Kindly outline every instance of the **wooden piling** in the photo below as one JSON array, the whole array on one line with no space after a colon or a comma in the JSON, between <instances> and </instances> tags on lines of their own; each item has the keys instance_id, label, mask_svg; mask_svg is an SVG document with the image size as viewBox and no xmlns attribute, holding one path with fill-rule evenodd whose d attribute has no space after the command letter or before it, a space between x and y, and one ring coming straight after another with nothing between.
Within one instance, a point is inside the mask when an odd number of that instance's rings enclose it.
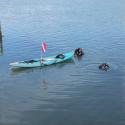
<instances>
[{"instance_id":1,"label":"wooden piling","mask_svg":"<svg viewBox=\"0 0 125 125\"><path fill-rule=\"evenodd\" d=\"M0 43L2 40L2 35L1 24L0 25Z\"/></svg>"},{"instance_id":2,"label":"wooden piling","mask_svg":"<svg viewBox=\"0 0 125 125\"><path fill-rule=\"evenodd\" d=\"M3 47L2 34L1 23L0 24L0 55L4 54L3 53Z\"/></svg>"}]
</instances>

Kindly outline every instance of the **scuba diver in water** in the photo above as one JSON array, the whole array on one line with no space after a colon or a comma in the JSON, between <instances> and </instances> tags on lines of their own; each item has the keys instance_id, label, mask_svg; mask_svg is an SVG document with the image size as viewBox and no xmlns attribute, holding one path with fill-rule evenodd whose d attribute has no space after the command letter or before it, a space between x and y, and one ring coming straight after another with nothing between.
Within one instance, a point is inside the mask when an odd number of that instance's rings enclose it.
<instances>
[{"instance_id":1,"label":"scuba diver in water","mask_svg":"<svg viewBox=\"0 0 125 125\"><path fill-rule=\"evenodd\" d=\"M74 53L74 56L76 56L80 57L84 55L84 53L82 49L83 48L77 48Z\"/></svg>"},{"instance_id":2,"label":"scuba diver in water","mask_svg":"<svg viewBox=\"0 0 125 125\"><path fill-rule=\"evenodd\" d=\"M100 71L101 70L105 70L106 71L110 68L108 64L104 63L100 65L99 66Z\"/></svg>"}]
</instances>

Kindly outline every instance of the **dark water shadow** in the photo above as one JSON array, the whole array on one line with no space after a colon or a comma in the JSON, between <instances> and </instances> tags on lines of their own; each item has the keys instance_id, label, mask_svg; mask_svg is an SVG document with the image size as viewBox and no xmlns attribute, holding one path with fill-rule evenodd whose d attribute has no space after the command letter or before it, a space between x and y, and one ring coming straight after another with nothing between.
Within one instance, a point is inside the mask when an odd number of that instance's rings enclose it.
<instances>
[{"instance_id":1,"label":"dark water shadow","mask_svg":"<svg viewBox=\"0 0 125 125\"><path fill-rule=\"evenodd\" d=\"M55 64L48 66L41 67L27 68L11 68L11 73L9 74L14 75L16 75L24 73L28 73L40 71L46 70L50 70L52 68L56 68L60 69L64 67L65 65L69 65L74 64L74 60L67 60L67 61Z\"/></svg>"},{"instance_id":2,"label":"dark water shadow","mask_svg":"<svg viewBox=\"0 0 125 125\"><path fill-rule=\"evenodd\" d=\"M74 56L74 59L80 62L81 61L83 61L84 57L84 55L79 57L78 56Z\"/></svg>"}]
</instances>

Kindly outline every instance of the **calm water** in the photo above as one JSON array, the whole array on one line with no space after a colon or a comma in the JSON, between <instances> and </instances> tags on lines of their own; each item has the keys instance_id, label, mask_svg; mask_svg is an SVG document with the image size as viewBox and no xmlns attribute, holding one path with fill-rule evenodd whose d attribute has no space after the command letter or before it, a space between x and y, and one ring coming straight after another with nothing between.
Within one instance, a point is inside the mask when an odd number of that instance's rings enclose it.
<instances>
[{"instance_id":1,"label":"calm water","mask_svg":"<svg viewBox=\"0 0 125 125\"><path fill-rule=\"evenodd\" d=\"M0 0L0 20L2 25L3 41L3 53L0 54L0 125L125 125L125 58L124 60L125 52L125 0L73 0L37 0ZM61 52L67 52L73 50L78 47L82 47L84 49L85 55L81 60L75 59L72 61L51 66L43 68L40 68L11 70L8 64L14 61L29 59L40 57L40 52L41 44L44 39L46 40L48 48L44 56L47 56L57 54ZM105 72L98 70L98 65L106 61L111 67L109 71Z\"/></svg>"}]
</instances>

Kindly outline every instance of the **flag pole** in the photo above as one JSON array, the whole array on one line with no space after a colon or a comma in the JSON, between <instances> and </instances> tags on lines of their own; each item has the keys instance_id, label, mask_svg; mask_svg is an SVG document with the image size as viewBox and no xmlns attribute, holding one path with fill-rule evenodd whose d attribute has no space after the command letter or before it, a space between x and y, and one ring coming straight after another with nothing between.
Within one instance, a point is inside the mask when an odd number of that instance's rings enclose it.
<instances>
[{"instance_id":1,"label":"flag pole","mask_svg":"<svg viewBox=\"0 0 125 125\"><path fill-rule=\"evenodd\" d=\"M42 50L41 52L40 63L41 66L42 64Z\"/></svg>"},{"instance_id":2,"label":"flag pole","mask_svg":"<svg viewBox=\"0 0 125 125\"><path fill-rule=\"evenodd\" d=\"M42 57L43 55L41 50L41 52L41 59L42 61Z\"/></svg>"}]
</instances>

